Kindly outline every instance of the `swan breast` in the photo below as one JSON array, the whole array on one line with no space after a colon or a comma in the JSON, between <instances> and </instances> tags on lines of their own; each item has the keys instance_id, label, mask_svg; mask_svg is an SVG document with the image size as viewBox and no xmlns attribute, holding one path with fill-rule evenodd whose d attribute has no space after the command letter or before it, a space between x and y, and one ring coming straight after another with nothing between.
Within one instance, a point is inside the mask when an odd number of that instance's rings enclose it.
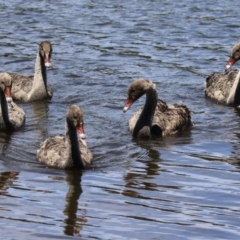
<instances>
[{"instance_id":1,"label":"swan breast","mask_svg":"<svg viewBox=\"0 0 240 240\"><path fill-rule=\"evenodd\" d=\"M12 101L8 101L8 108L9 118L11 122L15 127L15 128L19 128L20 127L24 124L25 120L25 113L23 109L21 108L16 104Z\"/></svg>"}]
</instances>

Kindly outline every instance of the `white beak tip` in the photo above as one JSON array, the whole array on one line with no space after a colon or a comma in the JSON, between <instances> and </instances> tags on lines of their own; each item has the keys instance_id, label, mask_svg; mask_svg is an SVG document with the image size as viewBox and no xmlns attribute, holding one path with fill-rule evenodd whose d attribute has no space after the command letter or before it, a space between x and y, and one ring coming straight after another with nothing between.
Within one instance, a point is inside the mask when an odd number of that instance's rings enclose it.
<instances>
[{"instance_id":1,"label":"white beak tip","mask_svg":"<svg viewBox=\"0 0 240 240\"><path fill-rule=\"evenodd\" d=\"M80 135L79 133L79 138L84 139L86 138L86 135L82 133Z\"/></svg>"},{"instance_id":2,"label":"white beak tip","mask_svg":"<svg viewBox=\"0 0 240 240\"><path fill-rule=\"evenodd\" d=\"M51 65L51 63L49 62L45 62L45 66L48 67L52 66Z\"/></svg>"},{"instance_id":3,"label":"white beak tip","mask_svg":"<svg viewBox=\"0 0 240 240\"><path fill-rule=\"evenodd\" d=\"M129 108L125 106L123 109L123 112L126 112L128 109Z\"/></svg>"},{"instance_id":4,"label":"white beak tip","mask_svg":"<svg viewBox=\"0 0 240 240\"><path fill-rule=\"evenodd\" d=\"M227 64L225 68L225 70L227 70L232 66L228 64Z\"/></svg>"}]
</instances>

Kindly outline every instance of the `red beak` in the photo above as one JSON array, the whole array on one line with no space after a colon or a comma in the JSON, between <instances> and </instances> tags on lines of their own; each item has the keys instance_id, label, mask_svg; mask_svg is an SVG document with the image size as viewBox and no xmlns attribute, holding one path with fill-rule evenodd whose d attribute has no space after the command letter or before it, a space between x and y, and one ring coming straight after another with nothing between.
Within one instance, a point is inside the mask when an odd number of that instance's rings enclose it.
<instances>
[{"instance_id":1,"label":"red beak","mask_svg":"<svg viewBox=\"0 0 240 240\"><path fill-rule=\"evenodd\" d=\"M85 134L84 129L84 128L83 124L80 124L76 127L78 134Z\"/></svg>"},{"instance_id":2,"label":"red beak","mask_svg":"<svg viewBox=\"0 0 240 240\"><path fill-rule=\"evenodd\" d=\"M80 124L76 127L78 135L80 139L85 139L86 137L84 130L84 127L82 122L81 124Z\"/></svg>"},{"instance_id":3,"label":"red beak","mask_svg":"<svg viewBox=\"0 0 240 240\"><path fill-rule=\"evenodd\" d=\"M6 87L4 93L6 98L9 97L11 98L11 88L10 87Z\"/></svg>"},{"instance_id":4,"label":"red beak","mask_svg":"<svg viewBox=\"0 0 240 240\"><path fill-rule=\"evenodd\" d=\"M129 98L127 98L125 105L123 109L124 113L125 112L130 108L134 101L133 99Z\"/></svg>"},{"instance_id":5,"label":"red beak","mask_svg":"<svg viewBox=\"0 0 240 240\"><path fill-rule=\"evenodd\" d=\"M44 58L44 62L46 67L50 67L51 66L50 55L48 54L46 54Z\"/></svg>"},{"instance_id":6,"label":"red beak","mask_svg":"<svg viewBox=\"0 0 240 240\"><path fill-rule=\"evenodd\" d=\"M233 57L230 57L226 66L226 70L230 68L236 61Z\"/></svg>"}]
</instances>

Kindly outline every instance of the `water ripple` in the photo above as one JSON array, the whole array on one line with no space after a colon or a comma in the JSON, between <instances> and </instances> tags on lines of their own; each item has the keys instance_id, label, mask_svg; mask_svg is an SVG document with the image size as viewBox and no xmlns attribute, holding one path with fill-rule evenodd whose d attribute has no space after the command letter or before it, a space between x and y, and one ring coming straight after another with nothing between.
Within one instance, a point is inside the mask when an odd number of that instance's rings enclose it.
<instances>
[{"instance_id":1,"label":"water ripple","mask_svg":"<svg viewBox=\"0 0 240 240\"><path fill-rule=\"evenodd\" d=\"M239 2L235 0L231 3L220 0L216 3L189 1L122 1L117 3L109 0L99 1L51 1L10 1L0 3L1 16L5 23L0 26L1 34L1 54L0 61L2 71L19 72L27 74L33 74L38 43L44 39L50 40L53 45L52 66L48 71L48 81L54 91L53 101L42 101L29 104L19 104L26 112L26 125L20 130L10 134L6 132L0 132L0 198L1 238L6 239L80 239L160 239L213 239L239 239L239 155L240 119L239 109L219 105L205 98L203 92L205 77L215 71L223 72L228 58L231 46L239 40L239 27L237 23ZM132 139L128 130L128 121L134 112L144 104L144 99L138 100L126 114L122 112L128 86L131 81L141 77L153 80L156 84L160 97L170 103L185 103L191 109L194 126L188 131L164 139L138 140ZM37 162L35 155L40 143L50 135L64 134L66 108L73 103L81 106L85 114L85 127L88 145L94 156L94 164L86 171L66 171L49 168Z\"/></svg>"}]
</instances>

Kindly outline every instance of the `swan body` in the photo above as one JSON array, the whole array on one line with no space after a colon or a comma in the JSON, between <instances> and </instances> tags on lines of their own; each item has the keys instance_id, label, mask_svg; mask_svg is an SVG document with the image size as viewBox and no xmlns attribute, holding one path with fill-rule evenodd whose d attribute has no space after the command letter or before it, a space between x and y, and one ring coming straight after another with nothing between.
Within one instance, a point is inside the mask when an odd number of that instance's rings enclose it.
<instances>
[{"instance_id":1,"label":"swan body","mask_svg":"<svg viewBox=\"0 0 240 240\"><path fill-rule=\"evenodd\" d=\"M66 116L66 120L65 135L59 135L51 137L45 140L41 145L39 150L37 150L37 161L47 164L46 165L63 169L74 167L84 169L86 165L91 163L93 158L92 154L88 148L85 139L85 135L83 125L83 113L81 109L76 105L72 105L68 110Z\"/></svg>"},{"instance_id":2,"label":"swan body","mask_svg":"<svg viewBox=\"0 0 240 240\"><path fill-rule=\"evenodd\" d=\"M39 44L35 65L35 69L34 76L25 75L14 73L9 73L12 78L12 98L17 101L28 102L43 99L51 99L53 94L51 88L47 84L47 74L46 67L52 66L50 62L52 51L52 47L51 43L47 41L44 41Z\"/></svg>"},{"instance_id":3,"label":"swan body","mask_svg":"<svg viewBox=\"0 0 240 240\"><path fill-rule=\"evenodd\" d=\"M143 79L138 79L131 83L128 89L127 95L127 99L123 111L126 112L134 102L138 99L143 95L146 94L146 101L144 107L138 110L129 121L129 129L133 137L165 136L176 133L182 130L187 127L192 125L191 119L191 115L189 109L185 105L181 104L172 104L174 105L167 104L162 100L158 99L158 95L157 90L155 85L152 81Z\"/></svg>"},{"instance_id":4,"label":"swan body","mask_svg":"<svg viewBox=\"0 0 240 240\"><path fill-rule=\"evenodd\" d=\"M18 106L13 102L11 95L11 89L12 81L11 76L7 73L1 73L0 76L0 94L1 99L0 120L0 129L2 129L12 131L17 129L21 127L25 122L25 112Z\"/></svg>"},{"instance_id":5,"label":"swan body","mask_svg":"<svg viewBox=\"0 0 240 240\"><path fill-rule=\"evenodd\" d=\"M240 43L238 43L232 48L231 52L230 57L227 64L225 70L227 71L224 73L218 73L216 72L212 74L206 78L206 85L204 91L205 95L210 98L224 104L231 105L235 104L238 105L240 104L240 72L236 70L229 70L230 67L236 62L240 59Z\"/></svg>"}]
</instances>

